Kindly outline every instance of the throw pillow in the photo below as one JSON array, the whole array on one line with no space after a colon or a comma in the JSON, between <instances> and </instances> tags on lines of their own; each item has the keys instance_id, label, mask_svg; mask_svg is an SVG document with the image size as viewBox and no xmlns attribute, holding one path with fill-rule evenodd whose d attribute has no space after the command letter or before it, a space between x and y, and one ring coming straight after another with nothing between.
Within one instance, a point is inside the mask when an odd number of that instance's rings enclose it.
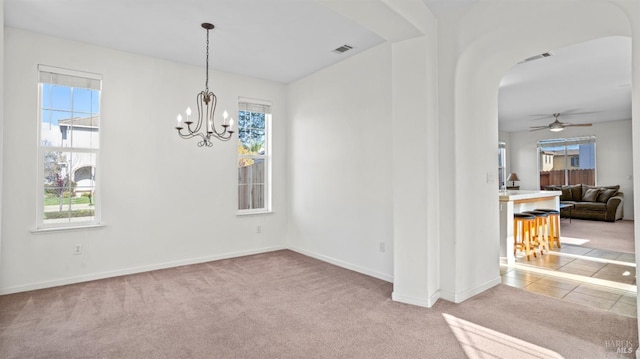
<instances>
[{"instance_id":1,"label":"throw pillow","mask_svg":"<svg viewBox=\"0 0 640 359\"><path fill-rule=\"evenodd\" d=\"M603 189L605 190L601 190L598 196L596 201L599 202L605 203L618 192L617 189Z\"/></svg>"},{"instance_id":2,"label":"throw pillow","mask_svg":"<svg viewBox=\"0 0 640 359\"><path fill-rule=\"evenodd\" d=\"M595 202L598 197L600 190L596 188L591 188L586 190L583 196L582 201L589 202Z\"/></svg>"},{"instance_id":3,"label":"throw pillow","mask_svg":"<svg viewBox=\"0 0 640 359\"><path fill-rule=\"evenodd\" d=\"M619 191L620 187L620 185L616 185L612 186L604 186L600 187L601 190L612 189L617 190L615 191Z\"/></svg>"},{"instance_id":4,"label":"throw pillow","mask_svg":"<svg viewBox=\"0 0 640 359\"><path fill-rule=\"evenodd\" d=\"M569 200L576 201L581 201L583 196L582 195L582 186L583 185L580 184L576 185L571 185L567 186L571 193L571 199Z\"/></svg>"}]
</instances>

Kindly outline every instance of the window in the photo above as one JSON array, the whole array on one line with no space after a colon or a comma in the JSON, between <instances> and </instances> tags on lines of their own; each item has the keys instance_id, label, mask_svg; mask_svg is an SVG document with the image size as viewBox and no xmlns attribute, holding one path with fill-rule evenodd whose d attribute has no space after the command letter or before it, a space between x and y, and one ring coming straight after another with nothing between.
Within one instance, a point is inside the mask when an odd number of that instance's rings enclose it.
<instances>
[{"instance_id":1,"label":"window","mask_svg":"<svg viewBox=\"0 0 640 359\"><path fill-rule=\"evenodd\" d=\"M96 197L97 191L96 173L98 161L99 143L101 75L39 65L39 82L38 181L38 195L37 228L66 227L75 227L99 224L99 202Z\"/></svg>"},{"instance_id":2,"label":"window","mask_svg":"<svg viewBox=\"0 0 640 359\"><path fill-rule=\"evenodd\" d=\"M270 104L261 101L241 99L239 103L238 130L238 207L239 213L252 213L267 212L271 210L270 195L270 186L271 150L270 144L271 116Z\"/></svg>"},{"instance_id":3,"label":"window","mask_svg":"<svg viewBox=\"0 0 640 359\"><path fill-rule=\"evenodd\" d=\"M538 142L538 149L540 162L540 188L543 189L547 186L552 185L567 185L578 184L595 185L596 174L595 153L595 148L596 140L594 136L587 137L563 139L545 140Z\"/></svg>"},{"instance_id":4,"label":"window","mask_svg":"<svg viewBox=\"0 0 640 359\"><path fill-rule=\"evenodd\" d=\"M498 151L498 173L499 185L499 189L505 189L506 187L506 150L506 142L499 142Z\"/></svg>"},{"instance_id":5,"label":"window","mask_svg":"<svg viewBox=\"0 0 640 359\"><path fill-rule=\"evenodd\" d=\"M579 168L579 157L573 156L570 157L571 163L571 168Z\"/></svg>"}]
</instances>

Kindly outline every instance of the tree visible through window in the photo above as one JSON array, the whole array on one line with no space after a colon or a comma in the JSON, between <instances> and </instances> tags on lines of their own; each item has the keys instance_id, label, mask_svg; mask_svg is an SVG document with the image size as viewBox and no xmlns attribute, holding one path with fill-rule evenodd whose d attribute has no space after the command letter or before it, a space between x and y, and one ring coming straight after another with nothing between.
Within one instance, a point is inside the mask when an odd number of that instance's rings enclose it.
<instances>
[{"instance_id":1,"label":"tree visible through window","mask_svg":"<svg viewBox=\"0 0 640 359\"><path fill-rule=\"evenodd\" d=\"M39 105L40 109L39 124L39 184L38 227L77 226L99 223L96 198L96 173L99 144L101 79L99 75L39 65Z\"/></svg>"},{"instance_id":2,"label":"tree visible through window","mask_svg":"<svg viewBox=\"0 0 640 359\"><path fill-rule=\"evenodd\" d=\"M270 210L270 130L271 116L270 105L262 103L245 102L241 101L239 105L238 128L238 211L243 212L261 212Z\"/></svg>"}]
</instances>

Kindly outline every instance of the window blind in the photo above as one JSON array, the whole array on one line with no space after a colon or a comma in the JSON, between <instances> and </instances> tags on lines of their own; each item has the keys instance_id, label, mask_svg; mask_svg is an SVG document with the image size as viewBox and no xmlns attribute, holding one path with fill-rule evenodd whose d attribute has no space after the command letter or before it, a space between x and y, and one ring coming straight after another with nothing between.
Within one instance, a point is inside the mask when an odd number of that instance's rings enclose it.
<instances>
[{"instance_id":1,"label":"window blind","mask_svg":"<svg viewBox=\"0 0 640 359\"><path fill-rule=\"evenodd\" d=\"M271 105L253 103L247 102L239 102L238 105L238 110L240 111L255 112L260 113L271 114Z\"/></svg>"},{"instance_id":2,"label":"window blind","mask_svg":"<svg viewBox=\"0 0 640 359\"><path fill-rule=\"evenodd\" d=\"M52 67L43 65L39 65L39 83L48 83L65 86L95 90L101 90L101 76L96 74L88 73Z\"/></svg>"}]
</instances>

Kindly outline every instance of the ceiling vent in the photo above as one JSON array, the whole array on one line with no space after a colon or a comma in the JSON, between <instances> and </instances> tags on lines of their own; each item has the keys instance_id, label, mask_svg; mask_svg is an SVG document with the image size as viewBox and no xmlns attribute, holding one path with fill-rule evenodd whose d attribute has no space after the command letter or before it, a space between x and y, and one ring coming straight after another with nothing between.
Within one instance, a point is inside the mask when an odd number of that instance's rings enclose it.
<instances>
[{"instance_id":1,"label":"ceiling vent","mask_svg":"<svg viewBox=\"0 0 640 359\"><path fill-rule=\"evenodd\" d=\"M520 62L521 63L523 63L540 59L552 56L554 54L550 52L546 52L544 53L530 57Z\"/></svg>"},{"instance_id":2,"label":"ceiling vent","mask_svg":"<svg viewBox=\"0 0 640 359\"><path fill-rule=\"evenodd\" d=\"M354 47L350 45L345 44L333 50L332 52L339 54L342 54L348 51L353 49Z\"/></svg>"}]
</instances>

